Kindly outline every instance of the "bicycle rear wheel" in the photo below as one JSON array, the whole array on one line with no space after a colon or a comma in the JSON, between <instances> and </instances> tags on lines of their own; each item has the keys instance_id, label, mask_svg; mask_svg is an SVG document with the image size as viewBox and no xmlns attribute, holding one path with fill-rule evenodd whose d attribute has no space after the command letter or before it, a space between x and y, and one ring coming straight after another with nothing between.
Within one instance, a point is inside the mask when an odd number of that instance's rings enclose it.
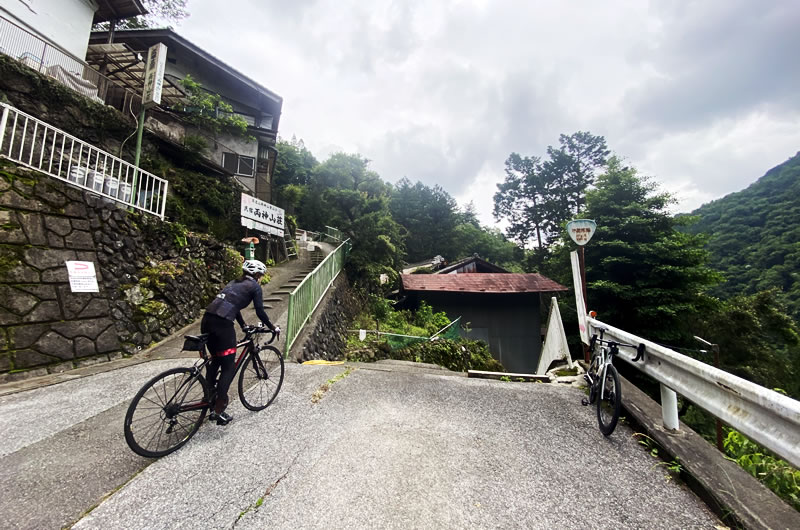
<instances>
[{"instance_id":1,"label":"bicycle rear wheel","mask_svg":"<svg viewBox=\"0 0 800 530\"><path fill-rule=\"evenodd\" d=\"M165 371L152 379L142 387L133 399L125 416L124 429L126 442L135 453L145 457L161 457L174 451L182 446L196 433L203 421L209 406L210 392L207 382L200 373L194 374L191 369L183 367Z\"/></svg>"},{"instance_id":2,"label":"bicycle rear wheel","mask_svg":"<svg viewBox=\"0 0 800 530\"><path fill-rule=\"evenodd\" d=\"M621 388L617 372L613 365L609 364L606 368L604 381L600 381L597 388L603 394L598 396L597 413L598 422L600 431L607 437L614 431L619 419L621 408Z\"/></svg>"},{"instance_id":3,"label":"bicycle rear wheel","mask_svg":"<svg viewBox=\"0 0 800 530\"><path fill-rule=\"evenodd\" d=\"M283 358L279 350L273 346L265 345L260 347L257 351L253 351L245 362L239 377L238 386L239 396L243 405L250 410L257 411L262 410L272 403L281 388L284 375L284 363Z\"/></svg>"}]
</instances>

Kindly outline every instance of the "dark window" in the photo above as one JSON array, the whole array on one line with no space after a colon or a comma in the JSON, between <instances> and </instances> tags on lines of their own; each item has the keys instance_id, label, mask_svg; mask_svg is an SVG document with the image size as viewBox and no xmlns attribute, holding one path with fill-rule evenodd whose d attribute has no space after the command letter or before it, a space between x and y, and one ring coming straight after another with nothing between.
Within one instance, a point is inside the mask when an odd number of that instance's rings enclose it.
<instances>
[{"instance_id":1,"label":"dark window","mask_svg":"<svg viewBox=\"0 0 800 530\"><path fill-rule=\"evenodd\" d=\"M223 153L223 167L228 171L237 175L252 177L255 175L255 158L246 156L238 155L234 153Z\"/></svg>"}]
</instances>

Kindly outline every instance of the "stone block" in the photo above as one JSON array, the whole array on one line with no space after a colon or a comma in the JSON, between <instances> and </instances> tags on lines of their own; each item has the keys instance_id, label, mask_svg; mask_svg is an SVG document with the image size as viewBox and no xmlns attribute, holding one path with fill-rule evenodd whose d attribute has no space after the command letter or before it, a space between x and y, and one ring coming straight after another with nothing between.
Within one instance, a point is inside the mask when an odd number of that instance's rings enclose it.
<instances>
[{"instance_id":1,"label":"stone block","mask_svg":"<svg viewBox=\"0 0 800 530\"><path fill-rule=\"evenodd\" d=\"M3 308L17 315L23 316L35 308L39 300L34 296L18 290L9 285L4 284L0 284L0 308Z\"/></svg>"},{"instance_id":2,"label":"stone block","mask_svg":"<svg viewBox=\"0 0 800 530\"><path fill-rule=\"evenodd\" d=\"M63 317L59 304L55 301L41 301L37 307L23 318L23 322L41 322L61 320Z\"/></svg>"},{"instance_id":3,"label":"stone block","mask_svg":"<svg viewBox=\"0 0 800 530\"><path fill-rule=\"evenodd\" d=\"M110 319L104 318L99 319L79 320L69 320L52 324L51 329L56 332L65 337L72 339L82 336L94 341L111 323Z\"/></svg>"},{"instance_id":4,"label":"stone block","mask_svg":"<svg viewBox=\"0 0 800 530\"><path fill-rule=\"evenodd\" d=\"M83 202L79 202L71 202L66 205L63 210L66 215L71 217L84 218L87 216L87 210L86 206Z\"/></svg>"},{"instance_id":5,"label":"stone block","mask_svg":"<svg viewBox=\"0 0 800 530\"><path fill-rule=\"evenodd\" d=\"M55 187L51 181L47 180L40 180L35 187L35 195L43 201L50 205L58 208L62 208L68 203L68 199Z\"/></svg>"},{"instance_id":6,"label":"stone block","mask_svg":"<svg viewBox=\"0 0 800 530\"><path fill-rule=\"evenodd\" d=\"M89 339L85 337L78 337L74 339L75 349L75 357L85 357L97 354L97 351L94 342Z\"/></svg>"},{"instance_id":7,"label":"stone block","mask_svg":"<svg viewBox=\"0 0 800 530\"><path fill-rule=\"evenodd\" d=\"M17 212L17 219L28 240L29 244L34 245L43 245L47 244L46 231L45 231L42 219L42 215L37 213L25 213Z\"/></svg>"},{"instance_id":8,"label":"stone block","mask_svg":"<svg viewBox=\"0 0 800 530\"><path fill-rule=\"evenodd\" d=\"M13 287L19 290L29 294L41 300L57 300L56 290L53 285L43 284L18 284Z\"/></svg>"},{"instance_id":9,"label":"stone block","mask_svg":"<svg viewBox=\"0 0 800 530\"><path fill-rule=\"evenodd\" d=\"M18 324L22 322L22 317L21 317L2 308L0 308L0 326L8 326L14 324Z\"/></svg>"},{"instance_id":10,"label":"stone block","mask_svg":"<svg viewBox=\"0 0 800 530\"><path fill-rule=\"evenodd\" d=\"M41 281L45 283L65 283L69 281L68 276L68 272L65 265L61 266L63 267L47 270L41 273Z\"/></svg>"},{"instance_id":11,"label":"stone block","mask_svg":"<svg viewBox=\"0 0 800 530\"><path fill-rule=\"evenodd\" d=\"M55 359L39 352L29 349L17 350L13 355L13 361L14 369L22 369L52 363ZM46 369L43 375L46 374Z\"/></svg>"},{"instance_id":12,"label":"stone block","mask_svg":"<svg viewBox=\"0 0 800 530\"><path fill-rule=\"evenodd\" d=\"M8 207L13 209L35 211L40 211L44 208L39 201L34 199L29 199L19 194L16 190L10 189L0 193L0 206Z\"/></svg>"},{"instance_id":13,"label":"stone block","mask_svg":"<svg viewBox=\"0 0 800 530\"><path fill-rule=\"evenodd\" d=\"M86 231L76 230L64 238L67 246L74 249L85 250L95 250L95 245L90 232Z\"/></svg>"},{"instance_id":14,"label":"stone block","mask_svg":"<svg viewBox=\"0 0 800 530\"><path fill-rule=\"evenodd\" d=\"M74 357L74 348L73 341L53 331L47 331L35 343L34 349L41 353L62 359L70 359Z\"/></svg>"},{"instance_id":15,"label":"stone block","mask_svg":"<svg viewBox=\"0 0 800 530\"><path fill-rule=\"evenodd\" d=\"M95 295L92 293L72 293L70 285L65 284L57 286L58 296L64 310L64 317L68 320L77 318L84 309L91 301Z\"/></svg>"},{"instance_id":16,"label":"stone block","mask_svg":"<svg viewBox=\"0 0 800 530\"><path fill-rule=\"evenodd\" d=\"M106 356L99 356L97 357L91 357L79 359L76 360L75 363L76 368L80 368L94 365L109 361Z\"/></svg>"},{"instance_id":17,"label":"stone block","mask_svg":"<svg viewBox=\"0 0 800 530\"><path fill-rule=\"evenodd\" d=\"M108 353L108 357L109 361L113 361L122 359L126 356L120 351L114 351L116 352L112 352Z\"/></svg>"},{"instance_id":18,"label":"stone block","mask_svg":"<svg viewBox=\"0 0 800 530\"><path fill-rule=\"evenodd\" d=\"M3 378L5 382L10 382L19 381L36 377L47 375L47 369L43 367L35 369L27 370L20 372L11 373L7 374L3 374Z\"/></svg>"},{"instance_id":19,"label":"stone block","mask_svg":"<svg viewBox=\"0 0 800 530\"><path fill-rule=\"evenodd\" d=\"M51 232L47 233L48 246L52 248L59 249L64 248L65 246L64 238L55 234Z\"/></svg>"},{"instance_id":20,"label":"stone block","mask_svg":"<svg viewBox=\"0 0 800 530\"><path fill-rule=\"evenodd\" d=\"M26 244L28 241L25 234L21 228L2 228L0 231L0 239L2 239L4 243L9 244Z\"/></svg>"},{"instance_id":21,"label":"stone block","mask_svg":"<svg viewBox=\"0 0 800 530\"><path fill-rule=\"evenodd\" d=\"M28 264L41 270L61 267L66 275L65 260L76 260L76 252L71 250L31 248L26 250L24 257L24 261Z\"/></svg>"},{"instance_id":22,"label":"stone block","mask_svg":"<svg viewBox=\"0 0 800 530\"><path fill-rule=\"evenodd\" d=\"M109 326L97 339L95 343L98 353L104 353L120 349L121 345L114 326Z\"/></svg>"},{"instance_id":23,"label":"stone block","mask_svg":"<svg viewBox=\"0 0 800 530\"><path fill-rule=\"evenodd\" d=\"M73 229L89 231L90 229L90 224L88 220L84 219L71 219L71 225Z\"/></svg>"},{"instance_id":24,"label":"stone block","mask_svg":"<svg viewBox=\"0 0 800 530\"><path fill-rule=\"evenodd\" d=\"M8 335L9 349L23 349L28 348L36 342L50 327L48 324L26 324L15 326L8 329Z\"/></svg>"},{"instance_id":25,"label":"stone block","mask_svg":"<svg viewBox=\"0 0 800 530\"><path fill-rule=\"evenodd\" d=\"M80 311L79 318L86 318L107 317L111 311L107 300L102 298L94 298Z\"/></svg>"},{"instance_id":26,"label":"stone block","mask_svg":"<svg viewBox=\"0 0 800 530\"><path fill-rule=\"evenodd\" d=\"M74 367L74 363L71 361L68 361L60 363L54 365L50 365L46 367L48 373L53 374L61 373L72 370Z\"/></svg>"},{"instance_id":27,"label":"stone block","mask_svg":"<svg viewBox=\"0 0 800 530\"><path fill-rule=\"evenodd\" d=\"M72 225L69 219L61 217L46 215L44 219L45 228L50 231L62 236L66 236L72 232Z\"/></svg>"},{"instance_id":28,"label":"stone block","mask_svg":"<svg viewBox=\"0 0 800 530\"><path fill-rule=\"evenodd\" d=\"M8 349L7 333L5 328L0 328L0 351L4 351Z\"/></svg>"},{"instance_id":29,"label":"stone block","mask_svg":"<svg viewBox=\"0 0 800 530\"><path fill-rule=\"evenodd\" d=\"M0 353L0 371L7 371L11 369L11 360L9 352Z\"/></svg>"}]
</instances>

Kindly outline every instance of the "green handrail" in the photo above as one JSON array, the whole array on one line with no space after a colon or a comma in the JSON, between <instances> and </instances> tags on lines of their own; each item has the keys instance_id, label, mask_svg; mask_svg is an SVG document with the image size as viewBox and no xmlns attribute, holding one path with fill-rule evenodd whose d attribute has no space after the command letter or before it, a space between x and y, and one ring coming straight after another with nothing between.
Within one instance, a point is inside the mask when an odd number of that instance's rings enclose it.
<instances>
[{"instance_id":1,"label":"green handrail","mask_svg":"<svg viewBox=\"0 0 800 530\"><path fill-rule=\"evenodd\" d=\"M341 244L318 265L292 292L289 297L285 355L287 357L296 338L326 293L332 283L343 269L352 246L349 239Z\"/></svg>"}]
</instances>

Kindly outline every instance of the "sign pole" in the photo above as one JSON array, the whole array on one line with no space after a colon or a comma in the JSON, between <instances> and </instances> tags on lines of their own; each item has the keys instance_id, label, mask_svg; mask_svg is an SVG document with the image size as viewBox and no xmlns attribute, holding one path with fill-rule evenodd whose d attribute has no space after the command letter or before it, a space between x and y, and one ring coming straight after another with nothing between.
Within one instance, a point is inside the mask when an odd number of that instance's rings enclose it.
<instances>
[{"instance_id":1,"label":"sign pole","mask_svg":"<svg viewBox=\"0 0 800 530\"><path fill-rule=\"evenodd\" d=\"M138 118L137 136L135 152L134 165L135 166L134 175L132 186L132 197L134 197L134 204L139 204L138 188L138 184L140 168L139 167L142 143L146 109L144 105L143 105Z\"/></svg>"},{"instance_id":2,"label":"sign pole","mask_svg":"<svg viewBox=\"0 0 800 530\"><path fill-rule=\"evenodd\" d=\"M567 223L566 228L568 233L571 238L579 247L579 251L578 255L579 259L580 279L584 304L583 310L584 314L588 314L588 302L586 281L585 264L584 247L589 241L593 235L596 229L596 225L595 221L586 219L576 219ZM588 345L584 344L584 359L586 363L590 362Z\"/></svg>"}]
</instances>

